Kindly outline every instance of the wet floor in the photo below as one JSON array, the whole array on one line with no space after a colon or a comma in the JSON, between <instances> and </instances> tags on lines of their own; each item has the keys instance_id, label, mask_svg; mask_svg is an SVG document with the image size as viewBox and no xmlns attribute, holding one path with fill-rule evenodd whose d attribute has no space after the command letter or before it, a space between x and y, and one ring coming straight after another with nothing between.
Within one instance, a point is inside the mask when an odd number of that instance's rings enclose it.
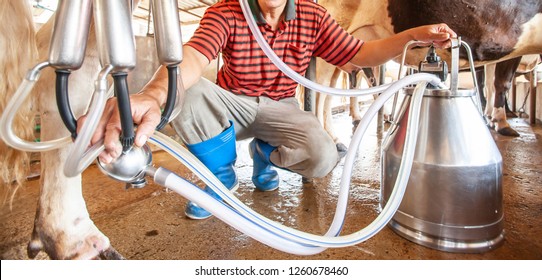
<instances>
[{"instance_id":1,"label":"wet floor","mask_svg":"<svg viewBox=\"0 0 542 280\"><path fill-rule=\"evenodd\" d=\"M124 189L124 184L111 180L100 172L96 166L92 166L83 173L85 199L91 216L98 228L109 237L112 244L125 258L140 260L189 259L234 260L238 259L315 260L365 259L372 260L406 260L410 259L433 260L470 260L474 259L503 260L542 260L542 150L541 125L531 126L523 119L512 119L511 124L522 135L516 139L492 134L503 156L504 167L503 178L503 199L505 240L502 245L484 253L451 253L428 248L404 239L387 227L367 241L351 247L329 249L316 255L300 256L282 252L261 243L234 229L215 217L200 221L187 219L183 212L188 200L153 183L142 189ZM344 161L327 177L306 182L301 176L284 171L279 172L282 180L278 192L255 192L250 179L252 169L246 141L240 141L238 145L238 160L236 164L241 185L234 195L253 209L273 220L300 230L320 235L326 232L333 218ZM361 145L351 181L351 191L346 218L342 234L348 234L358 231L373 221L379 212L379 151L381 135L375 121L368 131ZM33 179L18 193L14 201L12 210L3 205L0 215L0 259L27 259L26 246L30 237L39 190L39 180ZM201 185L197 178L165 152L155 151L153 164L166 167ZM340 129L337 133L343 143L348 146L352 132L349 117L344 113L335 115L334 120ZM47 258L43 254L37 258Z\"/></svg>"}]
</instances>

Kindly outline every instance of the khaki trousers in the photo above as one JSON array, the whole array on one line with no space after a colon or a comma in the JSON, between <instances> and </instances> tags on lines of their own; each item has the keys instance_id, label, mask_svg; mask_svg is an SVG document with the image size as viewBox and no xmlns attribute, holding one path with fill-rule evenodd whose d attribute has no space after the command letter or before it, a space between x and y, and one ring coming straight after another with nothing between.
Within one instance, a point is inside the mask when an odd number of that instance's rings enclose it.
<instances>
[{"instance_id":1,"label":"khaki trousers","mask_svg":"<svg viewBox=\"0 0 542 280\"><path fill-rule=\"evenodd\" d=\"M277 148L270 156L271 162L278 167L298 173L307 178L322 177L328 174L338 162L339 158L336 146L332 139L312 113L301 110L297 100L293 97L275 101L266 97L252 97L234 94L203 78L199 82L185 92L184 103L179 116L172 123L177 133L186 144L195 144L209 139L221 133L230 126L229 121L233 122L237 139L242 140L254 137L268 143Z\"/></svg>"}]
</instances>

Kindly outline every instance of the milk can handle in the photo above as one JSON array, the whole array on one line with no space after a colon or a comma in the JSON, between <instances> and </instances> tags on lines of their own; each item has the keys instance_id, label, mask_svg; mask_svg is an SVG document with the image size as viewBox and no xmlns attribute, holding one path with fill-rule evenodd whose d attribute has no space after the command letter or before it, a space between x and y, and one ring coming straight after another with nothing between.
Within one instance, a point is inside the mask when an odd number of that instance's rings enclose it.
<instances>
[{"instance_id":1,"label":"milk can handle","mask_svg":"<svg viewBox=\"0 0 542 280\"><path fill-rule=\"evenodd\" d=\"M416 44L420 41L412 40L405 44L401 58L401 62L399 68L397 80L400 80L402 77L401 73L403 72L403 66L405 65L406 55L407 52L411 46ZM391 113L389 119L390 123L395 121L395 113L397 105L399 92L396 92L394 96L392 104L392 108Z\"/></svg>"},{"instance_id":2,"label":"milk can handle","mask_svg":"<svg viewBox=\"0 0 542 280\"><path fill-rule=\"evenodd\" d=\"M459 38L451 38L452 44L452 61L451 90L457 92L458 83L457 81L458 77L459 63L458 64L459 58L459 45L463 46L466 50L469 62L470 71L472 75L473 82L476 94L475 95L475 103L481 116L483 117L483 112L481 104L481 97L480 99L481 94L479 90L478 83L476 76L474 62L472 55L472 52L470 46Z\"/></svg>"},{"instance_id":3,"label":"milk can handle","mask_svg":"<svg viewBox=\"0 0 542 280\"><path fill-rule=\"evenodd\" d=\"M451 59L450 86L450 90L454 93L456 93L458 89L458 85L459 63L459 50L461 42L461 41L460 37L456 38L451 38Z\"/></svg>"},{"instance_id":4,"label":"milk can handle","mask_svg":"<svg viewBox=\"0 0 542 280\"><path fill-rule=\"evenodd\" d=\"M459 38L450 38L452 44L451 51L450 91L457 92L458 88L459 57L459 49L462 45L466 50L469 62L469 65L472 76L473 81L476 94L475 95L475 104L481 116L483 117L483 113L481 104L480 93L478 89L478 82L477 82L473 59L471 49L468 44L463 41ZM402 70L404 64L405 66L406 54L410 47L419 41L409 41L404 47L400 66L398 75L398 79L402 79ZM393 101L392 112L390 118L392 118L391 121L394 121L395 112L397 100L397 93Z\"/></svg>"}]
</instances>

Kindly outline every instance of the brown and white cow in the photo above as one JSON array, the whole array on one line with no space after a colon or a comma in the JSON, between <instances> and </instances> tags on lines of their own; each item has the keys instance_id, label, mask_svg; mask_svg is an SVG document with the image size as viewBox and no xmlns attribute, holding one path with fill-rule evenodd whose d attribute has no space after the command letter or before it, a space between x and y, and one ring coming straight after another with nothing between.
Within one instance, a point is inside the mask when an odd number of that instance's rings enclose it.
<instances>
[{"instance_id":1,"label":"brown and white cow","mask_svg":"<svg viewBox=\"0 0 542 280\"><path fill-rule=\"evenodd\" d=\"M514 113L507 111L506 94L511 89L515 74L532 72L540 62L540 55L525 55L525 56L513 58L509 60L499 62L485 65L483 68L476 70L477 78L480 92L484 93L486 99L482 98L482 103L485 107L484 114L489 120L489 125L502 135L513 136L520 136L517 132L509 126L506 120L507 115ZM498 107L494 104L500 104L505 105Z\"/></svg>"},{"instance_id":2,"label":"brown and white cow","mask_svg":"<svg viewBox=\"0 0 542 280\"><path fill-rule=\"evenodd\" d=\"M443 22L448 24L472 49L476 66L505 61L529 54L542 54L542 1L521 0L515 1L498 1L486 0L474 1L452 0L420 0L416 1L400 0L390 0L386 1L376 0L319 0L318 2L327 8L340 25L355 36L367 40L383 38L412 27L428 24ZM500 90L496 94L491 120L498 132L507 135L517 135L515 131L509 127L504 113L504 96L510 85L510 79L503 82L498 82ZM426 50L421 49L409 51L405 64L415 66L425 57ZM326 69L327 65L320 65L318 81L325 84L330 80L333 70ZM511 77L516 68L507 66L502 77ZM448 51L442 50L438 53L445 59L449 61L450 55ZM465 69L468 65L467 60L462 60L461 65Z\"/></svg>"}]
</instances>

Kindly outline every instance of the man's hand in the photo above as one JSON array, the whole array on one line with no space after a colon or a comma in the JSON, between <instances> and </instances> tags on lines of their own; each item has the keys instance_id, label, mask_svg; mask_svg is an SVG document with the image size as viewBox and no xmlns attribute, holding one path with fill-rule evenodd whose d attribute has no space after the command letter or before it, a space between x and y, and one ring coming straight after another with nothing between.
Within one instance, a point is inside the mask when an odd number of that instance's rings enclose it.
<instances>
[{"instance_id":1,"label":"man's hand","mask_svg":"<svg viewBox=\"0 0 542 280\"><path fill-rule=\"evenodd\" d=\"M451 38L457 38L457 34L445 24L438 24L428 25L417 27L411 30L411 33L415 41L421 41L427 43L421 45L428 45L433 44L437 48L447 48L451 47Z\"/></svg>"},{"instance_id":2,"label":"man's hand","mask_svg":"<svg viewBox=\"0 0 542 280\"><path fill-rule=\"evenodd\" d=\"M428 46L432 44L438 48L446 48L451 46L450 38L457 37L457 34L444 23L427 25L417 27L403 31L392 36L381 39L369 41L365 42L356 55L350 62L357 67L371 67L378 66L402 54L404 46L410 41L421 41L416 45L423 46Z\"/></svg>"},{"instance_id":3,"label":"man's hand","mask_svg":"<svg viewBox=\"0 0 542 280\"><path fill-rule=\"evenodd\" d=\"M107 102L101 119L91 140L91 146L103 138L105 149L99 156L100 161L106 165L121 155L122 151L122 146L119 140L121 132L121 126L119 112L117 108L117 98L110 98ZM160 104L156 99L149 95L143 94L136 94L130 96L132 115L133 120L137 127L135 139L135 145L140 147L144 145L149 137L153 134L156 127L160 123L161 115ZM86 119L86 115L78 119L78 129L81 128Z\"/></svg>"}]
</instances>

